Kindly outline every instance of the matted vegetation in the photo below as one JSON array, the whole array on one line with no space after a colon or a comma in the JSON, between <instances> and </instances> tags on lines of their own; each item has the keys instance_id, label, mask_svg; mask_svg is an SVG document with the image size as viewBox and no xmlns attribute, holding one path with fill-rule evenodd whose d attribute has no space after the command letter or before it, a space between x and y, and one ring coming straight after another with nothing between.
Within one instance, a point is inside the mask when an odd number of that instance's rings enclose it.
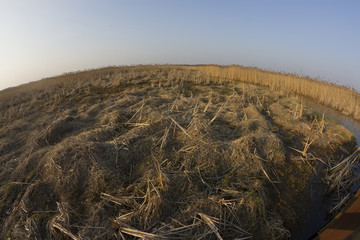
<instances>
[{"instance_id":1,"label":"matted vegetation","mask_svg":"<svg viewBox=\"0 0 360 240\"><path fill-rule=\"evenodd\" d=\"M249 84L225 80L202 72L178 66L137 66L133 67L113 67L76 73L43 80L23 87L6 90L1 93L0 152L0 237L14 239L202 239L289 239L306 217L311 195L310 183L315 174L326 177L326 165L334 166L331 170L335 174L337 161L354 151L354 142L351 133L335 123L315 114L294 97L287 97L276 91Z\"/></svg>"}]
</instances>

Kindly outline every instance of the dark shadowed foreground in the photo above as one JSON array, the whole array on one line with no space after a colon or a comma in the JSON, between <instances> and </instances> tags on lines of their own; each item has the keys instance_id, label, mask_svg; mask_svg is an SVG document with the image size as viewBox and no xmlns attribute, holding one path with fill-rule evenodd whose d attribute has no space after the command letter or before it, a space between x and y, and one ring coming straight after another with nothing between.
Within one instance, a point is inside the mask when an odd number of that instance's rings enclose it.
<instances>
[{"instance_id":1,"label":"dark shadowed foreground","mask_svg":"<svg viewBox=\"0 0 360 240\"><path fill-rule=\"evenodd\" d=\"M139 66L101 69L43 80L25 88L12 89L2 93L0 122L0 239L137 239L288 239L307 218L311 203L310 182L316 178L329 191L339 192L339 202L352 178L351 163L346 172L336 166L353 152L355 145L352 134L343 127L313 112L298 100L258 86L221 80L199 72L170 66Z\"/></svg>"}]
</instances>

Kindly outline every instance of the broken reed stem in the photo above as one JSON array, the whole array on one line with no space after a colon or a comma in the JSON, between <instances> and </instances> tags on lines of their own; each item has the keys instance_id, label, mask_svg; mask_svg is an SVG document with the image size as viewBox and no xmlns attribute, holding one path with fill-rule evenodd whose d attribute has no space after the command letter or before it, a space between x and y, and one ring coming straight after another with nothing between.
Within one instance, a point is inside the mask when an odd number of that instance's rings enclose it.
<instances>
[{"instance_id":1,"label":"broken reed stem","mask_svg":"<svg viewBox=\"0 0 360 240\"><path fill-rule=\"evenodd\" d=\"M119 205L122 205L123 204L121 200L120 199L105 193L101 193L100 197L105 200L107 200L111 202L115 203Z\"/></svg>"},{"instance_id":2,"label":"broken reed stem","mask_svg":"<svg viewBox=\"0 0 360 240\"><path fill-rule=\"evenodd\" d=\"M208 124L209 126L214 120L215 122L215 120L220 114L224 109L230 100L234 95L233 93L228 99L219 109L214 116L210 121Z\"/></svg>"},{"instance_id":3,"label":"broken reed stem","mask_svg":"<svg viewBox=\"0 0 360 240\"><path fill-rule=\"evenodd\" d=\"M131 227L123 223L117 219L112 219L112 220L116 227L120 229L121 232L131 236L136 237L143 239L168 239L165 237L160 235L144 232Z\"/></svg>"},{"instance_id":4,"label":"broken reed stem","mask_svg":"<svg viewBox=\"0 0 360 240\"><path fill-rule=\"evenodd\" d=\"M66 235L74 240L80 240L80 238L79 238L74 235L68 230L63 227L58 223L54 221L52 221L51 224L51 228L55 228L57 229Z\"/></svg>"},{"instance_id":5,"label":"broken reed stem","mask_svg":"<svg viewBox=\"0 0 360 240\"><path fill-rule=\"evenodd\" d=\"M324 114L323 112L322 118L320 122L318 128L320 129L318 129L320 134L324 134L323 133L325 126L324 118Z\"/></svg>"},{"instance_id":6,"label":"broken reed stem","mask_svg":"<svg viewBox=\"0 0 360 240\"><path fill-rule=\"evenodd\" d=\"M349 188L353 183L350 178L353 173L353 169L354 165L358 164L358 160L360 159L360 146L356 151L333 167L328 170L330 174L329 173L328 180L329 180L331 184L330 189L332 190L336 188L339 189L342 187L345 190Z\"/></svg>"},{"instance_id":7,"label":"broken reed stem","mask_svg":"<svg viewBox=\"0 0 360 240\"><path fill-rule=\"evenodd\" d=\"M269 176L262 166L260 164L260 167L262 171L269 181L273 186L278 193L280 194L279 190L277 189L273 182L270 178Z\"/></svg>"},{"instance_id":8,"label":"broken reed stem","mask_svg":"<svg viewBox=\"0 0 360 240\"><path fill-rule=\"evenodd\" d=\"M206 215L202 213L198 213L198 214L201 218L209 227L212 231L217 237L219 240L223 240L223 239L219 233L219 231L215 224L209 217L209 216Z\"/></svg>"},{"instance_id":9,"label":"broken reed stem","mask_svg":"<svg viewBox=\"0 0 360 240\"><path fill-rule=\"evenodd\" d=\"M195 115L199 110L199 98L197 98L193 111L193 115Z\"/></svg>"},{"instance_id":10,"label":"broken reed stem","mask_svg":"<svg viewBox=\"0 0 360 240\"><path fill-rule=\"evenodd\" d=\"M303 104L301 101L300 105L299 112L298 114L298 106L299 106L297 103L296 108L294 114L294 119L297 120L301 118L302 118L303 112Z\"/></svg>"},{"instance_id":11,"label":"broken reed stem","mask_svg":"<svg viewBox=\"0 0 360 240\"><path fill-rule=\"evenodd\" d=\"M199 177L202 183L207 187L209 191L212 191L212 187L206 182L203 180L199 167L197 168L199 176Z\"/></svg>"},{"instance_id":12,"label":"broken reed stem","mask_svg":"<svg viewBox=\"0 0 360 240\"><path fill-rule=\"evenodd\" d=\"M133 115L127 122L126 124L130 124L134 117L141 111L145 104L145 98L142 102L142 105L140 107Z\"/></svg>"},{"instance_id":13,"label":"broken reed stem","mask_svg":"<svg viewBox=\"0 0 360 240\"><path fill-rule=\"evenodd\" d=\"M307 158L307 152L310 146L314 141L315 140L310 141L310 140L308 137L305 143L304 148L302 151L294 148L290 147L289 148L300 153L301 153L304 158Z\"/></svg>"},{"instance_id":14,"label":"broken reed stem","mask_svg":"<svg viewBox=\"0 0 360 240\"><path fill-rule=\"evenodd\" d=\"M173 220L182 225L181 227L173 228L169 229L168 232L162 234L169 235L175 235L176 233L178 234L182 232L189 231L187 230L196 226L199 226L201 224L198 220L198 222L194 222L193 224L189 225L185 225L174 219ZM166 226L164 226L158 229L159 230L160 230Z\"/></svg>"},{"instance_id":15,"label":"broken reed stem","mask_svg":"<svg viewBox=\"0 0 360 240\"><path fill-rule=\"evenodd\" d=\"M206 112L208 109L211 103L211 99L210 98L203 112L203 113L207 113Z\"/></svg>"},{"instance_id":16,"label":"broken reed stem","mask_svg":"<svg viewBox=\"0 0 360 240\"><path fill-rule=\"evenodd\" d=\"M136 207L140 206L139 205L136 201L132 201L136 198L134 197L128 197L118 198L105 193L101 193L100 197L105 200L109 201L122 206L124 205L128 205Z\"/></svg>"},{"instance_id":17,"label":"broken reed stem","mask_svg":"<svg viewBox=\"0 0 360 240\"><path fill-rule=\"evenodd\" d=\"M160 140L161 140L161 142L160 149L164 149L165 144L166 146L166 142L168 135L168 134L170 130L171 124L170 127L166 128L163 136Z\"/></svg>"},{"instance_id":18,"label":"broken reed stem","mask_svg":"<svg viewBox=\"0 0 360 240\"><path fill-rule=\"evenodd\" d=\"M140 126L148 126L151 124L145 123L127 123L127 125L130 125L135 127Z\"/></svg>"},{"instance_id":19,"label":"broken reed stem","mask_svg":"<svg viewBox=\"0 0 360 240\"><path fill-rule=\"evenodd\" d=\"M331 213L342 207L344 203L349 199L350 193L348 193L338 204L329 211L329 213Z\"/></svg>"},{"instance_id":20,"label":"broken reed stem","mask_svg":"<svg viewBox=\"0 0 360 240\"><path fill-rule=\"evenodd\" d=\"M154 162L155 166L158 176L159 182L162 190L163 189L164 189L163 179L162 176L162 172L160 167L161 167L158 161L155 159Z\"/></svg>"},{"instance_id":21,"label":"broken reed stem","mask_svg":"<svg viewBox=\"0 0 360 240\"><path fill-rule=\"evenodd\" d=\"M170 118L175 124L177 126L185 133L185 135L189 137L190 138L192 138L182 126L177 123L174 119L170 117Z\"/></svg>"}]
</instances>

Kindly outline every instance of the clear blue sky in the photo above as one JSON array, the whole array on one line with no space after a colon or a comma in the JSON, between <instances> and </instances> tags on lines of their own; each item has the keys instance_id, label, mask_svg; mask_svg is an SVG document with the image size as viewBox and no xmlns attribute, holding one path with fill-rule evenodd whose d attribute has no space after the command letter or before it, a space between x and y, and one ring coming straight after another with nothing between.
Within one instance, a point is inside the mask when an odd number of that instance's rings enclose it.
<instances>
[{"instance_id":1,"label":"clear blue sky","mask_svg":"<svg viewBox=\"0 0 360 240\"><path fill-rule=\"evenodd\" d=\"M173 63L184 64L212 63L219 64L238 64L276 70L299 73L313 77L320 76L324 79L344 85L351 85L360 91L360 1L304 0L293 1L221 0L216 1L204 0L126 0L122 1L64 0L53 1L45 0L0 0L0 89L71 71L110 65Z\"/></svg>"}]
</instances>

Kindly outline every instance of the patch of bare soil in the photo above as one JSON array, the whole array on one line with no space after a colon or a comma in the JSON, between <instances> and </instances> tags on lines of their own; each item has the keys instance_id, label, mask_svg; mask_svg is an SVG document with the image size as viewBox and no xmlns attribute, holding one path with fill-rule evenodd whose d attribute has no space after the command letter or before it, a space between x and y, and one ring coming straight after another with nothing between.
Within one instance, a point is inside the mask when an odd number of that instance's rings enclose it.
<instances>
[{"instance_id":1,"label":"patch of bare soil","mask_svg":"<svg viewBox=\"0 0 360 240\"><path fill-rule=\"evenodd\" d=\"M222 82L192 71L154 68L149 70L122 70L113 74L93 77L76 85L66 86L47 92L41 91L2 107L0 117L0 238L5 239L233 239L288 239L306 217L310 197L309 184L315 173L325 177L323 168L353 151L354 145L352 134L343 127L311 112L295 98L289 98L272 91L241 83Z\"/></svg>"}]
</instances>

